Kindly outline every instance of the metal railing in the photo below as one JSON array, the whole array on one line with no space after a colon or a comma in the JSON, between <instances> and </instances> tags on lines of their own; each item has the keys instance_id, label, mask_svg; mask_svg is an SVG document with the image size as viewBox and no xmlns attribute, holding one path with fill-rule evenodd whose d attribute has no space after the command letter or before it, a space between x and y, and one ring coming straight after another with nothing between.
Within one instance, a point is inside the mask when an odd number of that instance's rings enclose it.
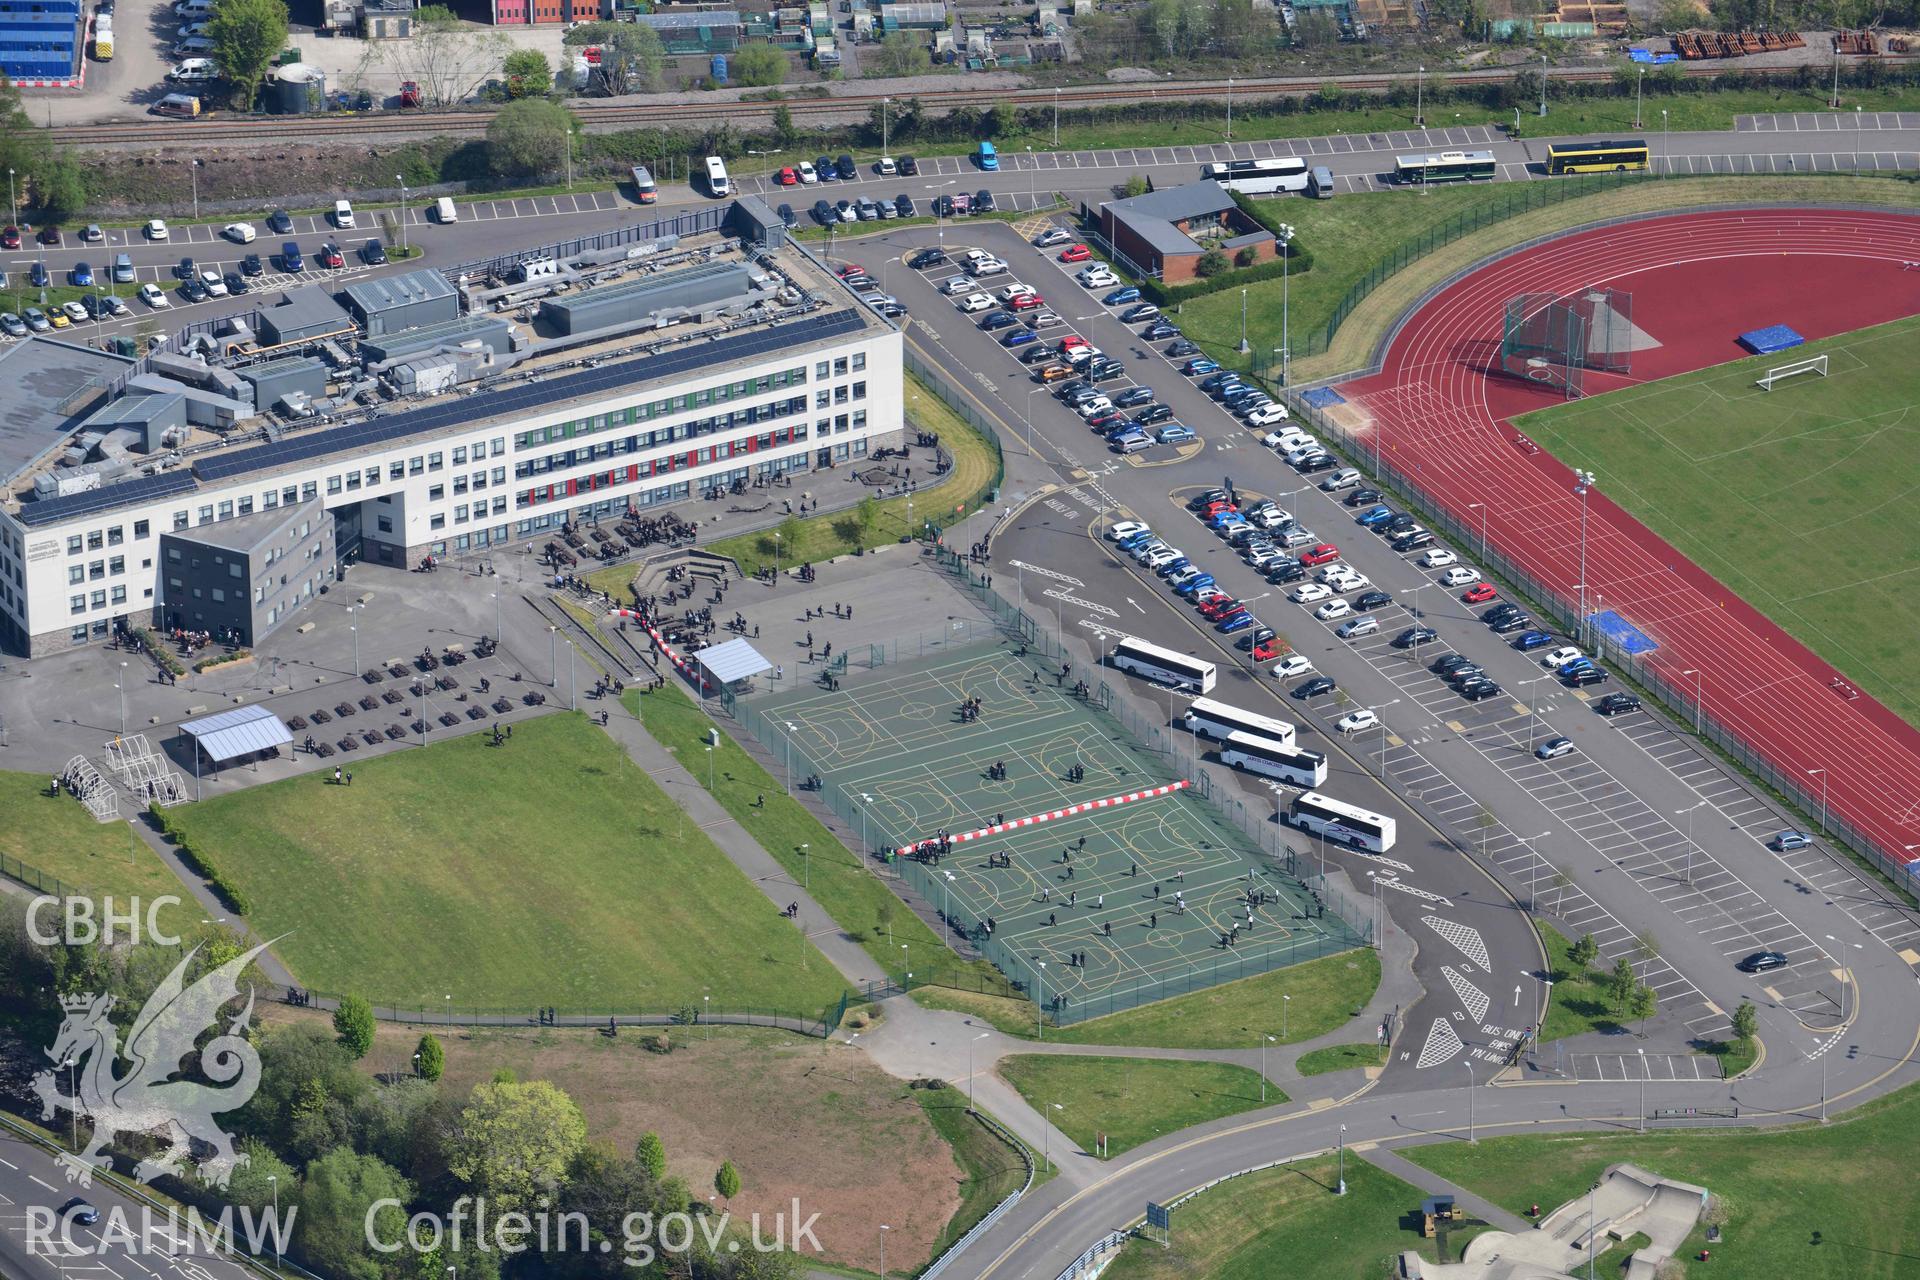
<instances>
[{"instance_id":1,"label":"metal railing","mask_svg":"<svg viewBox=\"0 0 1920 1280\"><path fill-rule=\"evenodd\" d=\"M970 1114L1019 1154L1026 1169L1025 1181L1021 1187L1013 1191L920 1273L919 1280L934 1280L969 1246L988 1231L1014 1207L1032 1187L1037 1172L1028 1147L1002 1125L984 1112L971 1109Z\"/></svg>"},{"instance_id":2,"label":"metal railing","mask_svg":"<svg viewBox=\"0 0 1920 1280\"><path fill-rule=\"evenodd\" d=\"M35 867L10 856L0 855L0 874L30 888L62 898L88 896L85 891Z\"/></svg>"},{"instance_id":3,"label":"metal railing","mask_svg":"<svg viewBox=\"0 0 1920 1280\"><path fill-rule=\"evenodd\" d=\"M721 227L731 206L730 202L723 205L693 209L647 223L637 223L593 235L458 264L438 269L448 282L457 286L463 277L485 278L501 274L513 266L532 261L563 260L583 254L672 235L684 237L716 230Z\"/></svg>"},{"instance_id":4,"label":"metal railing","mask_svg":"<svg viewBox=\"0 0 1920 1280\"><path fill-rule=\"evenodd\" d=\"M1695 691L1678 686L1643 656L1630 653L1597 629L1582 624L1577 596L1542 579L1495 541L1483 541L1479 527L1449 511L1442 498L1415 477L1379 456L1376 448L1371 450L1354 433L1294 393L1285 396L1293 413L1342 447L1350 458L1368 466L1374 481L1413 499L1422 519L1457 546L1477 548L1481 566L1509 582L1561 628L1667 708L1678 725L1693 725L1694 732L1807 815L1822 810L1818 788L1794 766L1778 766L1768 755L1769 745L1748 740L1704 706ZM1920 892L1920 863L1907 863L1890 847L1828 808L1823 823L1808 819L1829 837L1866 859L1896 886L1908 892Z\"/></svg>"},{"instance_id":5,"label":"metal railing","mask_svg":"<svg viewBox=\"0 0 1920 1280\"><path fill-rule=\"evenodd\" d=\"M1113 1250L1123 1246L1131 1236L1131 1232L1115 1230L1109 1232L1087 1248L1059 1274L1057 1280L1077 1280L1088 1273L1100 1259Z\"/></svg>"}]
</instances>

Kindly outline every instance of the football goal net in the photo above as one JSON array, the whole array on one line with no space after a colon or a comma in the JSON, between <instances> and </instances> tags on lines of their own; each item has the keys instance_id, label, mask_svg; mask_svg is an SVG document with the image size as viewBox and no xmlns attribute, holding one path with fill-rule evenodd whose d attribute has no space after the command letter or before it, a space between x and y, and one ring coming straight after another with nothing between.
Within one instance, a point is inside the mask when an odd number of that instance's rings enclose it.
<instances>
[{"instance_id":1,"label":"football goal net","mask_svg":"<svg viewBox=\"0 0 1920 1280\"><path fill-rule=\"evenodd\" d=\"M1800 375L1813 373L1823 377L1828 376L1828 355L1819 355L1769 369L1764 375L1756 380L1756 385L1770 392L1776 382Z\"/></svg>"}]
</instances>

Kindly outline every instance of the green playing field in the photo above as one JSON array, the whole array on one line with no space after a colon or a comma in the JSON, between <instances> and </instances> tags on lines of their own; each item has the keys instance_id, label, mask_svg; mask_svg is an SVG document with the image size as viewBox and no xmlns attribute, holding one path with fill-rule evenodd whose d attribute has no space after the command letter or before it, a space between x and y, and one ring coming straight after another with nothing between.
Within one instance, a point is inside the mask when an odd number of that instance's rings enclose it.
<instances>
[{"instance_id":1,"label":"green playing field","mask_svg":"<svg viewBox=\"0 0 1920 1280\"><path fill-rule=\"evenodd\" d=\"M791 749L796 777L815 773L856 811L862 843L877 857L890 860L929 903L1064 1021L1078 1020L1345 949L1359 941L1337 918L1322 915L1302 885L1195 794L1182 790L1111 802L1181 781L1172 761L1145 749L1073 692L1073 681L1000 644L947 652L936 660L850 673L839 690L798 692L755 701L751 719L777 756ZM955 837L1003 823L1007 829L901 858L896 851L945 835ZM962 720L959 707L973 697L982 703L978 719Z\"/></svg>"},{"instance_id":2,"label":"green playing field","mask_svg":"<svg viewBox=\"0 0 1920 1280\"><path fill-rule=\"evenodd\" d=\"M1596 472L1602 491L1867 690L1910 720L1920 721L1920 669L1909 661L1913 634L1920 630L1920 597L1910 576L1920 564L1920 527L1908 518L1920 481L1913 459L1920 423L1920 316L1544 410L1516 419L1516 426L1564 462ZM1755 381L1768 370L1819 355L1828 356L1828 375L1802 374L1763 390Z\"/></svg>"}]
</instances>

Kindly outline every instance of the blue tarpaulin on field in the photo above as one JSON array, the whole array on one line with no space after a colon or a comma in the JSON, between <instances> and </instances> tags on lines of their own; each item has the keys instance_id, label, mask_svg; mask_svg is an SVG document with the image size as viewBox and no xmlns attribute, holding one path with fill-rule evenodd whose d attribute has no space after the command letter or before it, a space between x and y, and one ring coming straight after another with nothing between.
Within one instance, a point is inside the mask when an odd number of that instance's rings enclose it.
<instances>
[{"instance_id":1,"label":"blue tarpaulin on field","mask_svg":"<svg viewBox=\"0 0 1920 1280\"><path fill-rule=\"evenodd\" d=\"M1805 342L1805 338L1787 325L1778 324L1742 333L1738 341L1754 354L1770 354L1801 345Z\"/></svg>"},{"instance_id":2,"label":"blue tarpaulin on field","mask_svg":"<svg viewBox=\"0 0 1920 1280\"><path fill-rule=\"evenodd\" d=\"M1309 406L1322 409L1347 402L1332 388L1314 388L1303 393L1302 398Z\"/></svg>"},{"instance_id":3,"label":"blue tarpaulin on field","mask_svg":"<svg viewBox=\"0 0 1920 1280\"><path fill-rule=\"evenodd\" d=\"M1650 637L1625 619L1617 611L1607 610L1591 614L1589 618L1590 624L1613 645L1629 655L1638 655L1654 651L1658 646Z\"/></svg>"}]
</instances>

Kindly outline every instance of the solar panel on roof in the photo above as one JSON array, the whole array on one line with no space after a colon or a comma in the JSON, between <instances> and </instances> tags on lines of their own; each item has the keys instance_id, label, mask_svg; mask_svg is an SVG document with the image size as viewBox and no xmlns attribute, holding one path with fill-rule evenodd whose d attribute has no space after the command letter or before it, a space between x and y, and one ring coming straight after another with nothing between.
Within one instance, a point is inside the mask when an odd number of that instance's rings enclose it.
<instances>
[{"instance_id":1,"label":"solar panel on roof","mask_svg":"<svg viewBox=\"0 0 1920 1280\"><path fill-rule=\"evenodd\" d=\"M617 387L653 380L859 331L866 324L858 313L842 311L827 315L560 376L370 420L350 426L317 431L297 439L195 460L193 470L201 481L213 481L421 434L429 431L536 408L550 408L562 401L590 396Z\"/></svg>"},{"instance_id":2,"label":"solar panel on roof","mask_svg":"<svg viewBox=\"0 0 1920 1280\"><path fill-rule=\"evenodd\" d=\"M18 517L21 523L30 527L102 511L140 501L146 501L192 491L195 487L193 478L184 472L171 472L106 486L77 494L23 503Z\"/></svg>"}]
</instances>

